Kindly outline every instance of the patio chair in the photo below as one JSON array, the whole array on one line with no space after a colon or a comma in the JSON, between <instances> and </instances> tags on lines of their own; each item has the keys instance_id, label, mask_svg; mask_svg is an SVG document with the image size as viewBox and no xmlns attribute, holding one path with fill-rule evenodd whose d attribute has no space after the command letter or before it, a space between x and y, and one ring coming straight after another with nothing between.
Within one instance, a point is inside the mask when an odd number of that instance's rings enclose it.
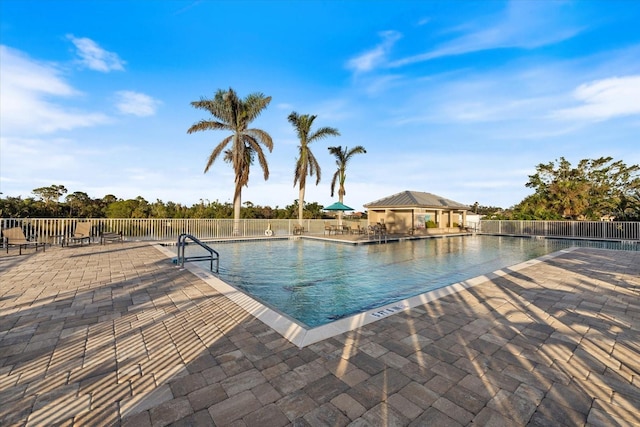
<instances>
[{"instance_id":1,"label":"patio chair","mask_svg":"<svg viewBox=\"0 0 640 427\"><path fill-rule=\"evenodd\" d=\"M104 232L100 234L100 244L104 245L105 243L110 242L118 242L122 243L123 241L123 235L122 231L118 232Z\"/></svg>"},{"instance_id":2,"label":"patio chair","mask_svg":"<svg viewBox=\"0 0 640 427\"><path fill-rule=\"evenodd\" d=\"M354 234L358 234L358 235L366 233L365 232L365 228L360 227L359 223L357 226L351 227L351 233Z\"/></svg>"},{"instance_id":3,"label":"patio chair","mask_svg":"<svg viewBox=\"0 0 640 427\"><path fill-rule=\"evenodd\" d=\"M330 235L332 231L335 231L333 226L325 223L324 228L324 234L328 234Z\"/></svg>"},{"instance_id":4,"label":"patio chair","mask_svg":"<svg viewBox=\"0 0 640 427\"><path fill-rule=\"evenodd\" d=\"M45 250L45 243L35 241L31 241L27 240L21 227L16 227L12 228L6 229L2 231L4 242L6 249L7 254L10 246L19 246L19 254L21 255L22 248L31 247L35 247L36 253L40 245L43 249L43 253Z\"/></svg>"},{"instance_id":5,"label":"patio chair","mask_svg":"<svg viewBox=\"0 0 640 427\"><path fill-rule=\"evenodd\" d=\"M67 245L71 242L80 242L81 247L85 239L89 245L92 237L91 232L92 226L90 221L86 221L82 222L77 222L73 235L69 237L69 241Z\"/></svg>"},{"instance_id":6,"label":"patio chair","mask_svg":"<svg viewBox=\"0 0 640 427\"><path fill-rule=\"evenodd\" d=\"M347 225L338 225L336 228L336 235L339 231L340 234L350 234L350 227Z\"/></svg>"}]
</instances>

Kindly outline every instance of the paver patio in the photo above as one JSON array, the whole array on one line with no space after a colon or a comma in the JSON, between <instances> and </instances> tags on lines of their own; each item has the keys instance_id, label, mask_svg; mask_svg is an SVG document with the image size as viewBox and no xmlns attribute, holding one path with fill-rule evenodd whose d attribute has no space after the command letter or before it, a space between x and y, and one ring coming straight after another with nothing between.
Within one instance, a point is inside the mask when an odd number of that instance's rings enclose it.
<instances>
[{"instance_id":1,"label":"paver patio","mask_svg":"<svg viewBox=\"0 0 640 427\"><path fill-rule=\"evenodd\" d=\"M51 248L18 256L16 251L0 257L0 425L5 426L163 426L167 425L300 426L329 426L588 425L640 425L640 252L579 249L535 265L301 349L249 315L189 271L176 268L164 255L147 243L116 243L102 246Z\"/></svg>"}]
</instances>

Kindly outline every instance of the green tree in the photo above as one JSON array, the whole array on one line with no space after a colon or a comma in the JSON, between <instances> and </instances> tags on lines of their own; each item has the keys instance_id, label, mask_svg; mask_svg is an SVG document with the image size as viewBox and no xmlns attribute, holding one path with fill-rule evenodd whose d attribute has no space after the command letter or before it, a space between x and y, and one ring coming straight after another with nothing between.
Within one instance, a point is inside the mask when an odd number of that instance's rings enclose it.
<instances>
[{"instance_id":1,"label":"green tree","mask_svg":"<svg viewBox=\"0 0 640 427\"><path fill-rule=\"evenodd\" d=\"M0 198L0 216L4 218L23 218L31 216L36 216L37 214L33 208L35 204L35 199L33 198L22 199L21 196L15 197L9 196L5 198Z\"/></svg>"},{"instance_id":2,"label":"green tree","mask_svg":"<svg viewBox=\"0 0 640 427\"><path fill-rule=\"evenodd\" d=\"M54 202L58 202L61 196L67 193L67 190L64 185L52 185L48 187L42 187L32 190L32 193L39 197L46 203Z\"/></svg>"},{"instance_id":3,"label":"green tree","mask_svg":"<svg viewBox=\"0 0 640 427\"><path fill-rule=\"evenodd\" d=\"M305 209L308 213L312 219L320 219L324 217L323 208L325 207L316 202L311 202L313 203L305 203Z\"/></svg>"},{"instance_id":4,"label":"green tree","mask_svg":"<svg viewBox=\"0 0 640 427\"><path fill-rule=\"evenodd\" d=\"M270 177L267 160L260 144L264 145L271 153L273 146L273 142L271 136L263 130L249 127L252 121L258 117L271 101L271 97L267 97L260 93L249 94L243 101L231 88L227 91L218 90L213 99L203 99L190 103L194 108L207 110L215 120L202 120L190 127L187 132L190 134L197 131L214 130L231 131L231 135L225 138L214 148L209 157L204 170L205 174L223 151L225 160L231 163L235 172L234 211L234 234L239 234L239 224L241 205L241 188L248 185L250 167L255 156L257 156L266 180Z\"/></svg>"},{"instance_id":5,"label":"green tree","mask_svg":"<svg viewBox=\"0 0 640 427\"><path fill-rule=\"evenodd\" d=\"M143 197L139 196L133 201L134 208L132 214L131 213L132 218L149 218L151 215L151 207L147 201Z\"/></svg>"},{"instance_id":6,"label":"green tree","mask_svg":"<svg viewBox=\"0 0 640 427\"><path fill-rule=\"evenodd\" d=\"M119 200L109 204L105 209L106 217L109 218L131 218L134 210L136 206L134 200Z\"/></svg>"},{"instance_id":7,"label":"green tree","mask_svg":"<svg viewBox=\"0 0 640 427\"><path fill-rule=\"evenodd\" d=\"M636 165L628 166L621 161L615 161L610 157L581 160L575 168L562 156L558 161L537 165L535 174L529 176L529 181L526 186L535 190L534 195L528 197L514 208L514 215L520 216L525 215L533 216L529 219L552 219L557 218L598 220L605 215L617 215L624 219L624 211L633 212L634 196L640 189L640 166Z\"/></svg>"},{"instance_id":8,"label":"green tree","mask_svg":"<svg viewBox=\"0 0 640 427\"><path fill-rule=\"evenodd\" d=\"M339 202L343 204L344 195L346 195L345 183L346 177L346 170L348 162L354 155L366 153L365 147L359 145L349 150L347 146L343 149L339 146L328 147L329 152L336 158L337 169L333 176L331 184L331 197L333 197L335 192L336 182L339 186L338 191ZM343 212L341 211L338 213L339 223L341 223Z\"/></svg>"},{"instance_id":9,"label":"green tree","mask_svg":"<svg viewBox=\"0 0 640 427\"><path fill-rule=\"evenodd\" d=\"M87 193L81 192L73 192L75 193L68 194L65 198L66 203L69 210L69 217L83 217L85 218L92 217L93 209L92 209L94 201L89 197Z\"/></svg>"},{"instance_id":10,"label":"green tree","mask_svg":"<svg viewBox=\"0 0 640 427\"><path fill-rule=\"evenodd\" d=\"M139 195L136 199L120 200L114 202L108 205L106 209L106 216L109 218L148 218L151 216L152 208L146 200Z\"/></svg>"},{"instance_id":11,"label":"green tree","mask_svg":"<svg viewBox=\"0 0 640 427\"><path fill-rule=\"evenodd\" d=\"M635 191L635 193L630 194L626 196L622 199L617 211L615 211L615 215L616 219L620 220L635 221L640 221L640 191Z\"/></svg>"},{"instance_id":12,"label":"green tree","mask_svg":"<svg viewBox=\"0 0 640 427\"><path fill-rule=\"evenodd\" d=\"M158 198L155 202L150 205L150 216L154 218L171 218L169 211L163 201Z\"/></svg>"},{"instance_id":13,"label":"green tree","mask_svg":"<svg viewBox=\"0 0 640 427\"><path fill-rule=\"evenodd\" d=\"M119 199L115 196L111 194L107 194L109 195L105 195L101 200L105 205L107 205L114 202L118 200Z\"/></svg>"},{"instance_id":14,"label":"green tree","mask_svg":"<svg viewBox=\"0 0 640 427\"><path fill-rule=\"evenodd\" d=\"M315 115L300 115L293 111L288 117L288 121L292 124L297 133L298 138L300 142L299 149L299 155L296 161L296 166L294 178L294 186L299 183L299 193L298 214L299 224L302 225L304 210L304 198L306 186L306 177L316 175L316 185L319 184L321 177L321 169L319 164L312 152L309 146L312 142L331 136L339 136L340 134L337 129L329 127L323 127L313 132L311 130L312 125L317 116Z\"/></svg>"},{"instance_id":15,"label":"green tree","mask_svg":"<svg viewBox=\"0 0 640 427\"><path fill-rule=\"evenodd\" d=\"M42 187L32 190L33 194L37 196L44 202L45 208L48 214L52 216L56 216L58 212L59 208L59 200L62 195L66 194L68 190L66 189L64 185L52 185L48 187Z\"/></svg>"}]
</instances>

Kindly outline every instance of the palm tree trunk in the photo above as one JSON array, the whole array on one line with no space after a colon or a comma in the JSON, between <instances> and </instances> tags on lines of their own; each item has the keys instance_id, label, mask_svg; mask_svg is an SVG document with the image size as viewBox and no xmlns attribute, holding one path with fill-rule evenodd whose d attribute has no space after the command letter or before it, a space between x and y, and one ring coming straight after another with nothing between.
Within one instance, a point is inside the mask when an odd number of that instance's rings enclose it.
<instances>
[{"instance_id":1,"label":"palm tree trunk","mask_svg":"<svg viewBox=\"0 0 640 427\"><path fill-rule=\"evenodd\" d=\"M345 191L343 184L341 182L338 194L339 196L339 202L344 205L344 196L346 192ZM342 226L342 221L344 213L344 211L339 211L338 216L338 224Z\"/></svg>"},{"instance_id":2,"label":"palm tree trunk","mask_svg":"<svg viewBox=\"0 0 640 427\"><path fill-rule=\"evenodd\" d=\"M239 231L240 221L241 199L241 186L236 183L236 188L234 196L234 203L233 201L234 209L233 235L240 235L240 229Z\"/></svg>"},{"instance_id":3,"label":"palm tree trunk","mask_svg":"<svg viewBox=\"0 0 640 427\"><path fill-rule=\"evenodd\" d=\"M303 225L303 221L304 203L305 188L304 186L300 186L299 193L299 207L298 211L299 221L299 225L301 226Z\"/></svg>"}]
</instances>

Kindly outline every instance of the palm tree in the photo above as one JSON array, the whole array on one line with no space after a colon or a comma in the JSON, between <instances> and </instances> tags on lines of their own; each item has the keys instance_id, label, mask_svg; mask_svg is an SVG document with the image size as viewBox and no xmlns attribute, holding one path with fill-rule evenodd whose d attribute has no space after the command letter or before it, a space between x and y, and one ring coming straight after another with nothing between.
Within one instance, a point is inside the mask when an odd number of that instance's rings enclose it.
<instances>
[{"instance_id":1,"label":"palm tree","mask_svg":"<svg viewBox=\"0 0 640 427\"><path fill-rule=\"evenodd\" d=\"M346 146L343 151L342 146L332 147L328 147L330 154L334 155L336 159L336 164L338 168L334 174L331 184L331 197L334 197L336 183L339 182L338 194L340 203L343 203L343 198L346 193L344 185L346 178L346 167L349 161L354 154L366 153L366 149L362 146L358 145L350 150Z\"/></svg>"},{"instance_id":2,"label":"palm tree","mask_svg":"<svg viewBox=\"0 0 640 427\"><path fill-rule=\"evenodd\" d=\"M193 107L206 110L216 119L212 120L202 120L190 127L186 133L208 130L223 130L232 132L232 134L223 139L211 152L204 170L205 174L220 154L224 152L224 160L232 164L235 174L234 211L234 234L239 234L239 224L241 204L241 188L248 185L250 167L256 154L263 172L265 181L269 176L269 170L265 155L260 144L264 145L271 153L273 146L272 137L266 132L260 129L248 128L251 122L258 117L271 101L271 96L267 97L260 93L254 93L247 96L244 100L239 98L234 90L230 88L228 91L218 90L213 99L203 99L190 103ZM230 145L230 149L224 149Z\"/></svg>"},{"instance_id":3,"label":"palm tree","mask_svg":"<svg viewBox=\"0 0 640 427\"><path fill-rule=\"evenodd\" d=\"M337 129L329 127L323 127L311 133L312 125L317 116L315 115L300 115L293 111L288 117L288 121L292 124L296 131L300 140L299 151L299 156L296 162L296 166L294 178L294 186L299 182L299 191L298 208L299 224L303 225L304 198L306 183L306 177L316 175L316 186L320 182L321 176L321 170L317 160L310 149L309 144L315 141L331 136L339 136L340 134Z\"/></svg>"},{"instance_id":4,"label":"palm tree","mask_svg":"<svg viewBox=\"0 0 640 427\"><path fill-rule=\"evenodd\" d=\"M354 154L366 153L365 147L358 145L350 150L345 146L344 151L341 146L328 147L329 152L336 158L337 169L333 176L331 184L331 197L333 197L335 192L336 183L339 182L338 194L340 203L343 203L343 199L346 192L344 184L346 179L346 168L349 161ZM338 217L339 215L338 223L341 223L343 212L339 210Z\"/></svg>"}]
</instances>

